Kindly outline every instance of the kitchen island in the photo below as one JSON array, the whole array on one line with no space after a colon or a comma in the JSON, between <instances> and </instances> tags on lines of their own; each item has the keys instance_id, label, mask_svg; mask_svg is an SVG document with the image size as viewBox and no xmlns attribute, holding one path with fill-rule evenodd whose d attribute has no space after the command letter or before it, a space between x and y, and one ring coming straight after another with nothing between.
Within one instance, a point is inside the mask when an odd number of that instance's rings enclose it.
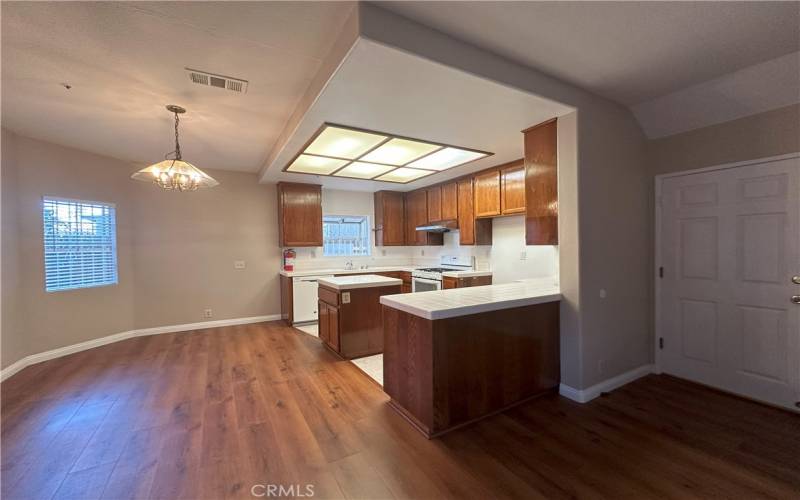
<instances>
[{"instance_id":1,"label":"kitchen island","mask_svg":"<svg viewBox=\"0 0 800 500\"><path fill-rule=\"evenodd\" d=\"M350 359L377 354L383 352L383 338L381 318L381 306L379 300L383 294L401 294L402 279L372 274L318 278L318 301L319 333L320 338L327 346L345 359Z\"/></svg>"},{"instance_id":2,"label":"kitchen island","mask_svg":"<svg viewBox=\"0 0 800 500\"><path fill-rule=\"evenodd\" d=\"M425 292L402 295L386 295L380 298L383 309L384 390L391 398L390 405L426 436L431 438L544 394L557 391L560 379L559 338L559 303L561 296L558 287L551 282L526 282Z\"/></svg>"}]
</instances>

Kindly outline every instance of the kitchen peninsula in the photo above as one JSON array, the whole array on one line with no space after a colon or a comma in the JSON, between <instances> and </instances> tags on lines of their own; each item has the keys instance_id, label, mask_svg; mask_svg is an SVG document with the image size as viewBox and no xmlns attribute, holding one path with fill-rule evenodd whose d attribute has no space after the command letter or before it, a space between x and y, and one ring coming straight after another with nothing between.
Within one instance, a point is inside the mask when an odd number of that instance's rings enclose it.
<instances>
[{"instance_id":1,"label":"kitchen peninsula","mask_svg":"<svg viewBox=\"0 0 800 500\"><path fill-rule=\"evenodd\" d=\"M529 281L506 284L444 290L402 295L385 295L379 299L383 306L384 352L384 390L391 398L390 404L420 431L430 438L546 393L557 390L560 379L559 336L559 303L561 296L557 285L550 282Z\"/></svg>"}]
</instances>

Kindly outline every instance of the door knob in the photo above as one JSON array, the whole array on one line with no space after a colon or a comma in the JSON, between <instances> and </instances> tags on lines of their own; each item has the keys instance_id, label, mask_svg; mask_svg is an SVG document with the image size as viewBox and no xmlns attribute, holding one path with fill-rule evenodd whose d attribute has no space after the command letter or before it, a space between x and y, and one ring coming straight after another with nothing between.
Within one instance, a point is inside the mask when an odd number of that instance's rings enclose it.
<instances>
[{"instance_id":1,"label":"door knob","mask_svg":"<svg viewBox=\"0 0 800 500\"><path fill-rule=\"evenodd\" d=\"M796 275L792 277L792 282L795 284L800 284L800 275Z\"/></svg>"},{"instance_id":2,"label":"door knob","mask_svg":"<svg viewBox=\"0 0 800 500\"><path fill-rule=\"evenodd\" d=\"M800 304L800 295L794 295L793 297L792 295L791 301L796 304Z\"/></svg>"}]
</instances>

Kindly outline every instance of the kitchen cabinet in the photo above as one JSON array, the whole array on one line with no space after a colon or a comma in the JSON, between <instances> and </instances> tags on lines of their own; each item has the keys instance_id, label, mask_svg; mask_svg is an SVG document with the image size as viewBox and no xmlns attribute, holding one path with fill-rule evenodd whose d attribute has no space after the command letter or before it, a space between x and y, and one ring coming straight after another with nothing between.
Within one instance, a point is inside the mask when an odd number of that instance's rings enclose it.
<instances>
[{"instance_id":1,"label":"kitchen cabinet","mask_svg":"<svg viewBox=\"0 0 800 500\"><path fill-rule=\"evenodd\" d=\"M405 245L405 225L404 196L402 192L386 191L379 191L374 193L375 241L375 246L401 246Z\"/></svg>"},{"instance_id":2,"label":"kitchen cabinet","mask_svg":"<svg viewBox=\"0 0 800 500\"><path fill-rule=\"evenodd\" d=\"M526 209L525 188L525 168L523 160L520 160L500 169L501 179L501 215L511 215L521 213L525 213Z\"/></svg>"},{"instance_id":3,"label":"kitchen cabinet","mask_svg":"<svg viewBox=\"0 0 800 500\"><path fill-rule=\"evenodd\" d=\"M405 199L406 235L406 245L416 246L433 245L443 245L443 233L432 233L421 231L416 231L416 227L426 225L428 221L427 196L428 192L425 188L407 193Z\"/></svg>"},{"instance_id":4,"label":"kitchen cabinet","mask_svg":"<svg viewBox=\"0 0 800 500\"><path fill-rule=\"evenodd\" d=\"M321 282L318 290L319 330L320 339L332 350L344 358L349 359L383 353L382 308L379 300L382 295L398 294L402 290L398 280L393 284L363 287L357 284L355 288L333 288Z\"/></svg>"},{"instance_id":5,"label":"kitchen cabinet","mask_svg":"<svg viewBox=\"0 0 800 500\"><path fill-rule=\"evenodd\" d=\"M442 289L462 288L487 285L492 285L492 275L484 276L462 277L460 278L443 276Z\"/></svg>"},{"instance_id":6,"label":"kitchen cabinet","mask_svg":"<svg viewBox=\"0 0 800 500\"><path fill-rule=\"evenodd\" d=\"M456 182L452 182L441 186L441 220L456 220L458 217L458 187Z\"/></svg>"},{"instance_id":7,"label":"kitchen cabinet","mask_svg":"<svg viewBox=\"0 0 800 500\"><path fill-rule=\"evenodd\" d=\"M474 214L476 218L485 217L492 217L501 215L501 205L500 201L501 195L501 175L500 170L494 169L487 171L478 173L473 176L474 188Z\"/></svg>"},{"instance_id":8,"label":"kitchen cabinet","mask_svg":"<svg viewBox=\"0 0 800 500\"><path fill-rule=\"evenodd\" d=\"M279 247L322 247L322 217L321 186L312 184L279 182L277 186L279 239Z\"/></svg>"},{"instance_id":9,"label":"kitchen cabinet","mask_svg":"<svg viewBox=\"0 0 800 500\"><path fill-rule=\"evenodd\" d=\"M442 219L441 186L435 186L427 189L427 221L432 222L441 221Z\"/></svg>"},{"instance_id":10,"label":"kitchen cabinet","mask_svg":"<svg viewBox=\"0 0 800 500\"><path fill-rule=\"evenodd\" d=\"M463 178L456 183L457 193L457 217L459 229L459 241L460 245L491 245L492 241L492 220L488 218L475 220L474 211L474 203L473 182L472 178Z\"/></svg>"},{"instance_id":11,"label":"kitchen cabinet","mask_svg":"<svg viewBox=\"0 0 800 500\"><path fill-rule=\"evenodd\" d=\"M524 131L524 151L526 215L526 245L558 245L558 205L557 152L557 120L553 119Z\"/></svg>"}]
</instances>

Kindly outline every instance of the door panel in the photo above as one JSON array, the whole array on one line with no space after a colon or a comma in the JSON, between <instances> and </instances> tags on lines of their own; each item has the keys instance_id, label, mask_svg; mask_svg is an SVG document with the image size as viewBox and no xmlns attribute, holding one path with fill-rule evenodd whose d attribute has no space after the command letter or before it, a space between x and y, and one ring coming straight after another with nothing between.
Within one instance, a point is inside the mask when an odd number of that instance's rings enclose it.
<instances>
[{"instance_id":1,"label":"door panel","mask_svg":"<svg viewBox=\"0 0 800 500\"><path fill-rule=\"evenodd\" d=\"M794 158L740 167L667 178L662 184L661 203L661 256L664 274L661 284L660 325L664 343L661 359L662 368L665 372L774 404L794 409L800 395L800 305L791 302L791 296L800 294L800 286L791 282L792 275L800 274L800 201L800 159Z\"/></svg>"}]
</instances>

